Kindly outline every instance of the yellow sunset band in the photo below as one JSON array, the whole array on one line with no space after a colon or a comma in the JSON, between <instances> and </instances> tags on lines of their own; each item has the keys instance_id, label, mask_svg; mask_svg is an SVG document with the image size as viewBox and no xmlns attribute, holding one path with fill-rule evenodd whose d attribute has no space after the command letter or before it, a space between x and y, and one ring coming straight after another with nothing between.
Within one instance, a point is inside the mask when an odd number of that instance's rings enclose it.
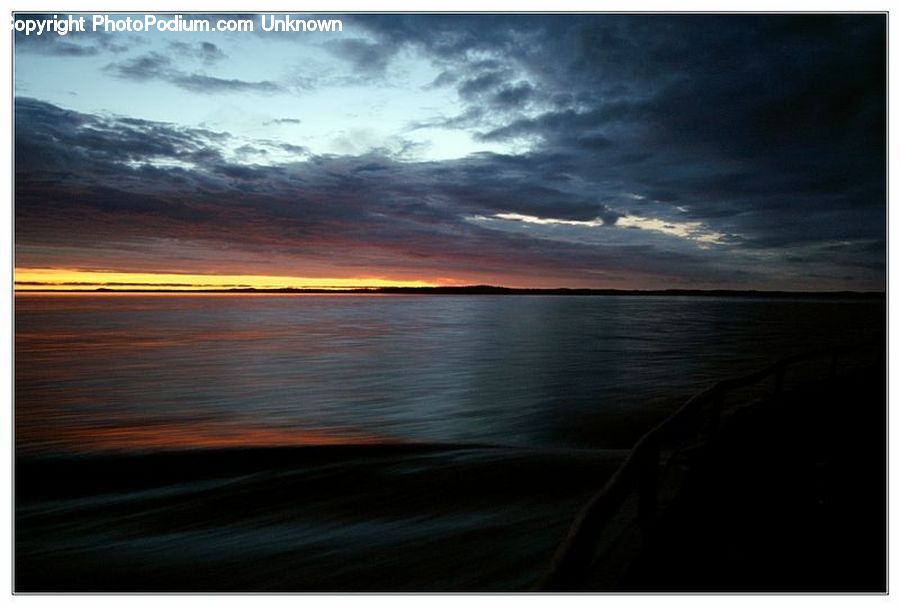
<instances>
[{"instance_id":1,"label":"yellow sunset band","mask_svg":"<svg viewBox=\"0 0 900 607\"><path fill-rule=\"evenodd\" d=\"M418 280L398 280L379 277L363 276L351 278L317 278L290 276L244 275L226 275L116 272L55 269L15 268L15 291L36 290L94 290L98 288L121 289L164 289L191 290L249 288L261 289L298 288L339 289L377 287L421 287L436 286L440 283Z\"/></svg>"}]
</instances>

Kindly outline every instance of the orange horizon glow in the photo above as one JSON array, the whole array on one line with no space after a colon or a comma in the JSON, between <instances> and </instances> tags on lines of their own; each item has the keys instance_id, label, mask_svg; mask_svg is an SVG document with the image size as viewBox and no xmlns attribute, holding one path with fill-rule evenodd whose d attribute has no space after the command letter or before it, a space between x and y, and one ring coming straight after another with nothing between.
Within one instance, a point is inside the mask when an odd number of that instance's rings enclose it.
<instances>
[{"instance_id":1,"label":"orange horizon glow","mask_svg":"<svg viewBox=\"0 0 900 607\"><path fill-rule=\"evenodd\" d=\"M74 290L93 291L99 288L122 289L159 289L193 291L199 290L243 288L266 289L293 288L300 289L336 289L391 287L430 287L457 284L456 280L443 278L432 280L409 280L393 279L382 276L363 276L348 278L331 278L237 274L233 275L189 274L87 270L48 268L15 268L14 287L15 291L58 290Z\"/></svg>"},{"instance_id":2,"label":"orange horizon glow","mask_svg":"<svg viewBox=\"0 0 900 607\"><path fill-rule=\"evenodd\" d=\"M53 445L74 452L86 452L143 449L166 450L209 448L309 446L397 444L404 442L400 439L334 428L280 428L242 425L224 422L170 422L172 423L125 424L105 426L55 428L51 431L36 436L20 432L19 440L36 445Z\"/></svg>"}]
</instances>

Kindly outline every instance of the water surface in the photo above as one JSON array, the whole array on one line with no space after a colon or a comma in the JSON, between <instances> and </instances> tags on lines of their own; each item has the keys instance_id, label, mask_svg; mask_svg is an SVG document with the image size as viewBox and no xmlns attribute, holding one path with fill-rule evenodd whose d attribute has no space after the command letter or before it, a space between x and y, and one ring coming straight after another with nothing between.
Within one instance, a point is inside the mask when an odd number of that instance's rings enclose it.
<instances>
[{"instance_id":1,"label":"water surface","mask_svg":"<svg viewBox=\"0 0 900 607\"><path fill-rule=\"evenodd\" d=\"M680 400L715 380L752 370L782 356L815 347L884 334L884 301L665 297L271 295L21 294L16 296L15 379L17 446L21 453L90 452L113 450L153 450L189 447L399 442L430 442L542 447L624 447Z\"/></svg>"}]
</instances>

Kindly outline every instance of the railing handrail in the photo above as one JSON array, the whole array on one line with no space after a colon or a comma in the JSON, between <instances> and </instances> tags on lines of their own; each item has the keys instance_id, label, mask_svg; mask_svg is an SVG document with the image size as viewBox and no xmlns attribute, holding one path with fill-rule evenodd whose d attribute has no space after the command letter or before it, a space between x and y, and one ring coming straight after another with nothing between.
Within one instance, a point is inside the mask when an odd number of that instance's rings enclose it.
<instances>
[{"instance_id":1,"label":"railing handrail","mask_svg":"<svg viewBox=\"0 0 900 607\"><path fill-rule=\"evenodd\" d=\"M829 377L835 373L837 356L885 344L860 343L811 350L783 358L759 370L738 377L721 380L689 398L676 410L638 439L625 460L601 488L584 506L571 526L567 535L554 557L547 575L535 586L538 591L566 590L578 586L588 572L600 533L638 484L638 518L651 516L656 507L656 479L641 478L641 473L653 475L658 474L659 452L663 439L685 419L707 404L713 401L716 416L720 413L726 392L756 384L774 375L776 379L775 394L781 391L785 372L790 367L809 360L830 357ZM647 462L655 459L654 470L647 472ZM646 499L642 493L652 496L652 504Z\"/></svg>"}]
</instances>

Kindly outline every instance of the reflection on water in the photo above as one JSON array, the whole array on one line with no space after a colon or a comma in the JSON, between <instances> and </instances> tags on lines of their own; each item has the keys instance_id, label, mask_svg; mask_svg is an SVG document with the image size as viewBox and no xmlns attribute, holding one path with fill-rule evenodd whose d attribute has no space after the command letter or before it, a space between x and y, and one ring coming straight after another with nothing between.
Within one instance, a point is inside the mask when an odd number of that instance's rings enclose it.
<instances>
[{"instance_id":1,"label":"reflection on water","mask_svg":"<svg viewBox=\"0 0 900 607\"><path fill-rule=\"evenodd\" d=\"M681 399L709 382L757 367L779 357L815 346L884 335L884 302L718 298L482 296L60 295L20 295L16 296L15 379L17 446L22 453L215 446L429 441L554 447L563 446L627 446L652 421Z\"/></svg>"},{"instance_id":2,"label":"reflection on water","mask_svg":"<svg viewBox=\"0 0 900 607\"><path fill-rule=\"evenodd\" d=\"M621 463L636 436L687 395L714 380L758 367L778 357L815 346L884 334L884 302L615 297L284 296L118 295L21 295L16 297L16 590L28 592L429 591L524 591L540 579L578 510ZM328 445L320 448L243 449L263 445ZM74 451L98 457L65 457Z\"/></svg>"}]
</instances>

